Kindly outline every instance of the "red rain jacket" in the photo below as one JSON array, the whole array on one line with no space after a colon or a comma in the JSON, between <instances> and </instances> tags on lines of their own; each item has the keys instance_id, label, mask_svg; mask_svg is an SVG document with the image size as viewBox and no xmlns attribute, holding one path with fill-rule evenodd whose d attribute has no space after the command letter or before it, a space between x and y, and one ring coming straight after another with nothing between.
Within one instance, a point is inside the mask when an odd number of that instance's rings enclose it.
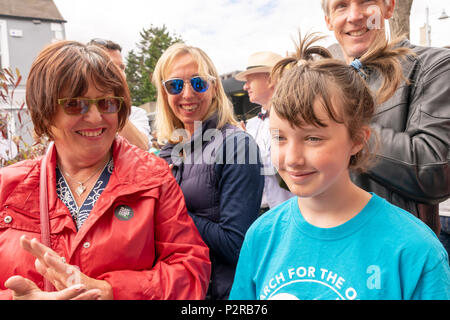
<instances>
[{"instance_id":1,"label":"red rain jacket","mask_svg":"<svg viewBox=\"0 0 450 320\"><path fill-rule=\"evenodd\" d=\"M57 196L55 175L56 151L53 147L47 168L48 176L48 195L52 249L65 258L67 263L78 266L83 273L90 277L106 281L112 285L114 299L204 299L209 282L210 274L209 252L187 212L182 192L172 175L165 161L128 144L123 138L117 137L113 145L114 169L107 186L96 203L88 218L78 232L67 208ZM43 278L35 269L33 256L20 247L19 238L24 234L31 238L40 239L39 188L39 178L41 159L20 162L0 170L0 299L11 299L11 290L5 288L4 283L12 275L20 275L33 281L42 289L44 284ZM121 212L120 208L126 208L126 216Z\"/></svg>"}]
</instances>

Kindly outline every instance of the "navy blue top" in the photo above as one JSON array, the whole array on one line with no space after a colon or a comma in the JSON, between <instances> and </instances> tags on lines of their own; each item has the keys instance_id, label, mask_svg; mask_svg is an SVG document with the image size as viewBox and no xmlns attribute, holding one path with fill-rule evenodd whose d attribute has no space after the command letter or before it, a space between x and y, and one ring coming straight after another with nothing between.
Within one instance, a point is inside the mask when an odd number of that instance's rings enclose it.
<instances>
[{"instance_id":1,"label":"navy blue top","mask_svg":"<svg viewBox=\"0 0 450 320\"><path fill-rule=\"evenodd\" d=\"M210 295L212 299L226 299L230 291L239 254L246 231L258 216L264 184L261 160L256 142L250 135L234 126L226 125L220 130L216 130L217 116L215 115L203 122L202 129L195 132L190 141L183 145L166 144L161 151L160 156L170 164L174 164L172 171L184 194L187 208L203 239L210 249L212 268ZM179 150L184 150L184 156L180 156Z\"/></svg>"}]
</instances>

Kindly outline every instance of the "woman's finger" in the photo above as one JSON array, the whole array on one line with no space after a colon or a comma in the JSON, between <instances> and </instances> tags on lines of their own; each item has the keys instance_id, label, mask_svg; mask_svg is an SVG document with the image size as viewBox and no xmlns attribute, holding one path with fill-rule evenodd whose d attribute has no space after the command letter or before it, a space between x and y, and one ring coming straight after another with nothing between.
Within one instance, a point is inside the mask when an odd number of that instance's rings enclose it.
<instances>
[{"instance_id":1,"label":"woman's finger","mask_svg":"<svg viewBox=\"0 0 450 320\"><path fill-rule=\"evenodd\" d=\"M23 296L28 294L36 290L40 290L36 284L32 281L21 276L13 276L9 278L8 278L6 282L4 284L5 287L13 291L15 295L19 296Z\"/></svg>"},{"instance_id":2,"label":"woman's finger","mask_svg":"<svg viewBox=\"0 0 450 320\"><path fill-rule=\"evenodd\" d=\"M45 254L45 253L50 254L54 256L59 256L55 251L41 243L40 241L35 238L34 238L30 241L32 248Z\"/></svg>"},{"instance_id":3,"label":"woman's finger","mask_svg":"<svg viewBox=\"0 0 450 320\"><path fill-rule=\"evenodd\" d=\"M38 272L39 272L44 276L51 281L54 286L59 290L78 284L82 283L81 278L81 273L77 267L69 264L63 263L60 258L55 257L46 253L44 256L45 266L41 264L38 258L36 263ZM40 272L41 270L45 273Z\"/></svg>"},{"instance_id":4,"label":"woman's finger","mask_svg":"<svg viewBox=\"0 0 450 320\"><path fill-rule=\"evenodd\" d=\"M66 288L62 290L49 293L51 295L51 299L60 300L68 300L75 299L80 296L82 297L87 291L85 286L81 284L79 284ZM93 290L88 290L91 291Z\"/></svg>"},{"instance_id":5,"label":"woman's finger","mask_svg":"<svg viewBox=\"0 0 450 320\"><path fill-rule=\"evenodd\" d=\"M96 300L100 298L100 290L97 289L87 290L85 286L81 284L78 284L59 291L49 292L41 291L33 281L19 276L12 276L5 282L5 286L13 291L13 298L19 300L68 300L72 299L77 300Z\"/></svg>"},{"instance_id":6,"label":"woman's finger","mask_svg":"<svg viewBox=\"0 0 450 320\"><path fill-rule=\"evenodd\" d=\"M42 261L40 259L36 258L35 261L35 267L38 273L45 277L47 273L48 266Z\"/></svg>"},{"instance_id":7,"label":"woman's finger","mask_svg":"<svg viewBox=\"0 0 450 320\"><path fill-rule=\"evenodd\" d=\"M47 252L43 256L43 260L48 267L52 268L58 273L67 274L68 269L71 265L64 263L60 257L56 257L52 255Z\"/></svg>"},{"instance_id":8,"label":"woman's finger","mask_svg":"<svg viewBox=\"0 0 450 320\"><path fill-rule=\"evenodd\" d=\"M99 289L92 289L78 295L71 299L74 300L100 300L101 296L101 293Z\"/></svg>"},{"instance_id":9,"label":"woman's finger","mask_svg":"<svg viewBox=\"0 0 450 320\"><path fill-rule=\"evenodd\" d=\"M46 253L50 254L54 256L58 256L58 254L48 247L39 242L36 238L30 239L26 236L22 236L20 239L22 247L29 252L38 258L42 259L44 254Z\"/></svg>"}]
</instances>

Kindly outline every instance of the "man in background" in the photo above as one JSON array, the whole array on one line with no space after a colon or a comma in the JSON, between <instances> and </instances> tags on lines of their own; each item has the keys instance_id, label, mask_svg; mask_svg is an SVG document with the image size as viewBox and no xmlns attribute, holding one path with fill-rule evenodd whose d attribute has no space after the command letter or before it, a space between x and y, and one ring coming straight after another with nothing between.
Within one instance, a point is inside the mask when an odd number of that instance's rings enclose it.
<instances>
[{"instance_id":1,"label":"man in background","mask_svg":"<svg viewBox=\"0 0 450 320\"><path fill-rule=\"evenodd\" d=\"M401 61L404 75L410 82L400 86L392 98L377 107L372 123L372 129L379 138L380 147L377 153L375 166L366 173L352 175L353 181L364 190L373 192L394 204L412 213L426 223L438 235L440 231L439 203L445 201L450 195L450 167L449 163L450 129L450 51L446 49L414 46L406 38L397 45L410 48L417 54ZM392 18L395 8L395 0L362 1L358 0L321 0L328 29L333 32L340 45L347 64L360 57L380 38L386 38L385 20ZM380 85L380 80L375 71L368 73L367 81L372 91L376 92Z\"/></svg>"},{"instance_id":2,"label":"man in background","mask_svg":"<svg viewBox=\"0 0 450 320\"><path fill-rule=\"evenodd\" d=\"M145 110L138 107L132 106L129 118L123 129L118 133L128 140L132 144L148 152L150 146L149 144L151 140L150 131L150 127L147 115ZM115 65L117 65L126 79L125 66L121 53L122 49L120 45L112 41L97 38L92 40L87 44L99 46L104 49L108 54Z\"/></svg>"},{"instance_id":3,"label":"man in background","mask_svg":"<svg viewBox=\"0 0 450 320\"><path fill-rule=\"evenodd\" d=\"M243 89L248 92L249 100L253 103L261 105L261 112L255 117L248 120L246 125L241 124L242 128L248 132L254 138L258 145L264 166L265 184L261 204L260 214L261 214L292 197L294 195L280 186L278 176L275 169L272 164L270 153L271 136L269 128L270 101L273 93L275 84L271 82L270 73L274 65L283 58L274 52L255 52L248 58L247 70L240 73L235 76L236 80L245 82Z\"/></svg>"}]
</instances>

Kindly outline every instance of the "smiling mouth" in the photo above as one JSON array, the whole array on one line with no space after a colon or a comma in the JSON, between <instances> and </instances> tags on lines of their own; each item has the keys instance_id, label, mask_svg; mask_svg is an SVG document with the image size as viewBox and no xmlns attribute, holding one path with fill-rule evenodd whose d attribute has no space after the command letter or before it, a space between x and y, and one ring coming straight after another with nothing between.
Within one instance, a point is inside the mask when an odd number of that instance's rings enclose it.
<instances>
[{"instance_id":1,"label":"smiling mouth","mask_svg":"<svg viewBox=\"0 0 450 320\"><path fill-rule=\"evenodd\" d=\"M308 176L314 173L315 172L308 172L300 173L288 172L288 174L294 177L303 177Z\"/></svg>"},{"instance_id":2,"label":"smiling mouth","mask_svg":"<svg viewBox=\"0 0 450 320\"><path fill-rule=\"evenodd\" d=\"M361 30L348 32L346 34L353 37L357 37L361 36L365 34L370 30L366 28Z\"/></svg>"},{"instance_id":3,"label":"smiling mouth","mask_svg":"<svg viewBox=\"0 0 450 320\"><path fill-rule=\"evenodd\" d=\"M83 130L75 131L80 135L86 137L97 137L101 135L106 129L102 128L104 129L90 130Z\"/></svg>"},{"instance_id":4,"label":"smiling mouth","mask_svg":"<svg viewBox=\"0 0 450 320\"><path fill-rule=\"evenodd\" d=\"M289 180L294 184L302 184L306 183L312 179L312 177L314 177L316 173L316 171L313 171L309 172L287 172L289 177Z\"/></svg>"},{"instance_id":5,"label":"smiling mouth","mask_svg":"<svg viewBox=\"0 0 450 320\"><path fill-rule=\"evenodd\" d=\"M200 105L197 104L193 105L180 105L181 108L186 111L191 112L195 111L199 106Z\"/></svg>"}]
</instances>

